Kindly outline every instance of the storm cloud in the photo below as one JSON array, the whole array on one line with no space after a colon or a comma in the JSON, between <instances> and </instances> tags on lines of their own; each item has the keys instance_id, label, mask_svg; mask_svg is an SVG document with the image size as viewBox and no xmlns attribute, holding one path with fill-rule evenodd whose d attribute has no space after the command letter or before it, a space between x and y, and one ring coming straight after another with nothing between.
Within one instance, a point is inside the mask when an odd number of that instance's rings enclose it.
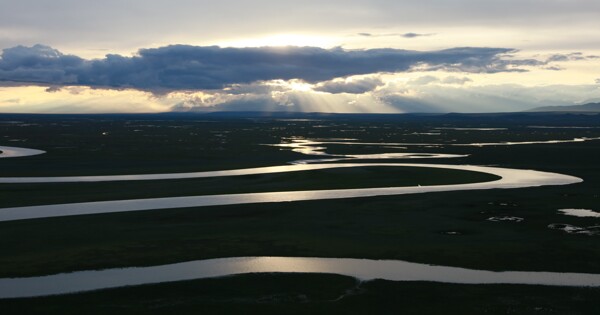
<instances>
[{"instance_id":1,"label":"storm cloud","mask_svg":"<svg viewBox=\"0 0 600 315\"><path fill-rule=\"evenodd\" d=\"M201 46L175 45L149 49L141 49L132 57L110 54L102 59L87 60L73 55L69 55L47 46L36 45L32 47L20 46L4 49L0 62L0 81L28 84L43 84L51 86L76 85L95 87L128 88L156 92L164 91L221 89L236 84L247 84L260 81L296 79L311 83L317 83L350 76L377 73L393 73L424 69L484 73L492 73L508 71L526 71L519 66L530 66L539 64L534 60L516 60L504 57L515 51L508 48L479 48L467 47L425 52L394 49L347 50L340 48L326 49L314 47L269 47L247 48L223 48L216 46Z\"/></svg>"}]
</instances>

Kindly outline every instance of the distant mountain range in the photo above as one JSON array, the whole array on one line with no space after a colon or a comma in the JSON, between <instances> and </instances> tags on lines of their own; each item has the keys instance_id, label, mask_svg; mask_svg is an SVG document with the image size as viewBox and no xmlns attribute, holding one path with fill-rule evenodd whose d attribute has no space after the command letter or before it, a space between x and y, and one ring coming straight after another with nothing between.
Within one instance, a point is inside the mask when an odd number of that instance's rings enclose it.
<instances>
[{"instance_id":1,"label":"distant mountain range","mask_svg":"<svg viewBox=\"0 0 600 315\"><path fill-rule=\"evenodd\" d=\"M539 107L527 111L529 112L592 112L597 113L595 112L600 112L600 103L590 103L581 105L559 106L553 106Z\"/></svg>"}]
</instances>

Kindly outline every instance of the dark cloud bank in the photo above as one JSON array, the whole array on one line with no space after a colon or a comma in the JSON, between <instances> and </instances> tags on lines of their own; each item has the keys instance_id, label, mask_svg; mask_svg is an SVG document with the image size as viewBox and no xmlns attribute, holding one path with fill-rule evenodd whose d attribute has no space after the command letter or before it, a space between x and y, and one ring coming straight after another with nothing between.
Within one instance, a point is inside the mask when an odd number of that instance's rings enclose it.
<instances>
[{"instance_id":1,"label":"dark cloud bank","mask_svg":"<svg viewBox=\"0 0 600 315\"><path fill-rule=\"evenodd\" d=\"M67 55L47 46L37 45L32 47L20 46L4 49L0 62L0 81L41 84L52 86L77 85L96 87L131 88L155 92L181 90L200 90L221 89L232 84L245 84L260 81L298 79L313 83L322 82L350 76L383 72L398 72L409 71L416 68L423 69L490 73L508 71L523 71L519 66L540 65L538 60L514 60L506 58L514 50L505 48L457 48L426 52L392 49L348 50L340 48L326 49L311 47L288 47L224 48L213 46L206 47L178 45L149 49L142 49L134 56L107 55L104 59L86 60L74 55ZM344 90L339 86L327 86L323 90ZM362 82L369 86L378 82Z\"/></svg>"}]
</instances>

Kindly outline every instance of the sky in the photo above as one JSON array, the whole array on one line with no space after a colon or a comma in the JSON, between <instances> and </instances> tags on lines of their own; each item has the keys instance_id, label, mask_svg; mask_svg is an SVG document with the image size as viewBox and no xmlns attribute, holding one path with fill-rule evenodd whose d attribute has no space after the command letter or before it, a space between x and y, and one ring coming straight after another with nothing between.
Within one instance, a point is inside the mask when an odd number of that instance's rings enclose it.
<instances>
[{"instance_id":1,"label":"sky","mask_svg":"<svg viewBox=\"0 0 600 315\"><path fill-rule=\"evenodd\" d=\"M111 0L97 1L53 0L0 0L0 112L41 113L99 113L188 111L199 112L222 111L285 111L385 113L421 112L501 112L525 110L540 106L569 105L600 101L600 0L447 0L389 1L377 0L285 1Z\"/></svg>"}]
</instances>

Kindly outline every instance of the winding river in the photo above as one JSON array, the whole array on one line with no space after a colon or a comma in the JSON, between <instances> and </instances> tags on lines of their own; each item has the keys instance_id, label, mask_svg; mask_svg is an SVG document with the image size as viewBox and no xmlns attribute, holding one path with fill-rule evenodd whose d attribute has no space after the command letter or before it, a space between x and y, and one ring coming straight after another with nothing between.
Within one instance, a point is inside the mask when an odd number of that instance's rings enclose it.
<instances>
[{"instance_id":1,"label":"winding river","mask_svg":"<svg viewBox=\"0 0 600 315\"><path fill-rule=\"evenodd\" d=\"M235 257L186 262L159 266L85 271L38 277L10 279L0 279L0 298L30 297L63 294L127 286L219 277L251 273L324 273L346 275L365 281L376 279L382 279L394 281L424 281L469 284L523 284L561 286L600 286L600 274L537 272L496 272L420 264L396 260L378 260L335 258L271 257Z\"/></svg>"},{"instance_id":2,"label":"winding river","mask_svg":"<svg viewBox=\"0 0 600 315\"><path fill-rule=\"evenodd\" d=\"M377 260L332 258L267 257L233 257L180 263L161 266L85 271L38 277L0 279L0 298L30 297L70 293L126 286L216 277L247 273L298 272L311 273L331 273L351 276L361 280L382 279L397 281L427 281L477 284L502 283L571 286L600 286L600 275L590 274L543 272L496 272L420 264L394 260ZM571 184L582 182L580 178L561 174L529 170L467 165L398 163L333 163L325 164L320 160L289 165L231 170L181 173L96 176L41 177L10 177L0 178L0 183L49 183L153 180L218 177L305 171L322 169L364 167L416 167L449 169L489 173L501 177L494 181L468 184L300 191L255 193L121 200L7 208L0 209L0 221L9 221L78 215L192 207L351 198L466 190L502 189ZM329 161L356 159L413 158L457 158L465 155L449 155L430 153L403 153L356 155L334 155L323 152L324 148L315 145L340 143L345 144L362 144L353 142L323 141L298 141L292 144L275 145L309 155L327 156ZM41 154L45 151L7 147L0 147L0 157L13 157Z\"/></svg>"},{"instance_id":3,"label":"winding river","mask_svg":"<svg viewBox=\"0 0 600 315\"><path fill-rule=\"evenodd\" d=\"M178 208L246 204L352 198L464 190L498 189L531 187L549 185L563 185L581 182L580 178L555 173L492 167L465 165L393 163L333 163L331 164L304 164L259 168L206 172L161 174L73 177L9 178L1 178L0 183L41 183L137 180L147 180L214 177L289 172L337 168L364 167L417 167L461 170L488 173L502 178L495 181L465 184L420 186L346 189L273 192L213 195L122 200L5 208L0 209L0 221L8 221L66 216L136 211Z\"/></svg>"}]
</instances>

